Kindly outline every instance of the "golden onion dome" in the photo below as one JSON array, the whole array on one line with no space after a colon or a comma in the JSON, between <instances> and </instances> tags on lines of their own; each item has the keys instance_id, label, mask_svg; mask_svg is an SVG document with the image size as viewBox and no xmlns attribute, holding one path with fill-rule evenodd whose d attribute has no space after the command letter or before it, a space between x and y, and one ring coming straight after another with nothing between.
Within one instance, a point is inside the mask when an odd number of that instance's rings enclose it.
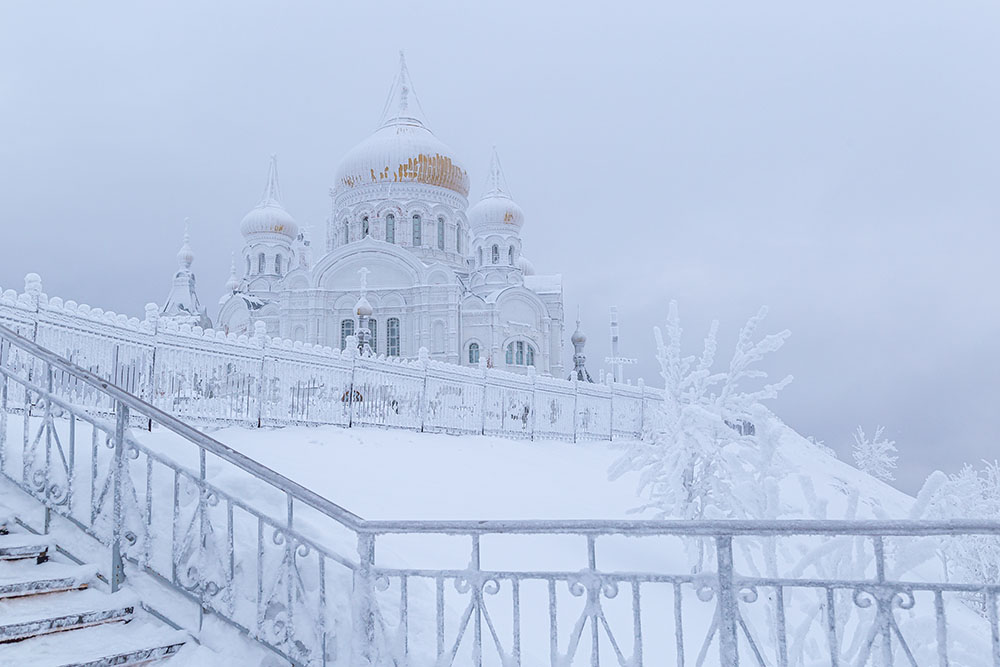
<instances>
[{"instance_id":1,"label":"golden onion dome","mask_svg":"<svg viewBox=\"0 0 1000 667\"><path fill-rule=\"evenodd\" d=\"M396 117L392 119L346 155L338 167L335 178L335 190L339 193L367 185L397 183L418 183L446 188L467 198L469 191L469 179L466 171L454 160L452 150L436 137L418 119Z\"/></svg>"},{"instance_id":2,"label":"golden onion dome","mask_svg":"<svg viewBox=\"0 0 1000 667\"><path fill-rule=\"evenodd\" d=\"M469 191L468 173L455 159L453 151L427 128L401 53L400 72L394 80L379 129L367 139L348 152L336 170L334 189L337 194L370 185L400 183L417 183L446 188L467 198Z\"/></svg>"}]
</instances>

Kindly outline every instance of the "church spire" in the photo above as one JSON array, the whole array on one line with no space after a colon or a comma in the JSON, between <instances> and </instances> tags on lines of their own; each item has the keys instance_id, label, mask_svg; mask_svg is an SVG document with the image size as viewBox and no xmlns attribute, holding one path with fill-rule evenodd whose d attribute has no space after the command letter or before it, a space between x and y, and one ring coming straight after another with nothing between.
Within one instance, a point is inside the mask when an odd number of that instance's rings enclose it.
<instances>
[{"instance_id":1,"label":"church spire","mask_svg":"<svg viewBox=\"0 0 1000 667\"><path fill-rule=\"evenodd\" d=\"M581 331L580 309L578 305L578 310L576 324L576 329L572 335L571 339L574 349L574 353L573 357L574 367L572 372L568 379L589 382L593 382L585 366L586 358L584 351L584 347L587 339L585 334Z\"/></svg>"},{"instance_id":2,"label":"church spire","mask_svg":"<svg viewBox=\"0 0 1000 667\"><path fill-rule=\"evenodd\" d=\"M190 245L190 219L186 217L184 222L185 226L182 245L177 255L180 270L185 271L190 270L194 257L193 251Z\"/></svg>"},{"instance_id":3,"label":"church spire","mask_svg":"<svg viewBox=\"0 0 1000 667\"><path fill-rule=\"evenodd\" d=\"M206 329L211 328L212 324L207 315L205 309L201 306L196 293L195 277L191 269L194 258L194 254L190 244L190 221L186 217L183 243L177 255L179 267L174 276L171 289L161 312L164 317L171 318L179 322L200 326Z\"/></svg>"},{"instance_id":4,"label":"church spire","mask_svg":"<svg viewBox=\"0 0 1000 667\"><path fill-rule=\"evenodd\" d=\"M399 72L393 81L382 115L380 126L396 124L403 124L425 126L425 120L422 108L416 96L406 63L404 53L400 51L400 57Z\"/></svg>"},{"instance_id":5,"label":"church spire","mask_svg":"<svg viewBox=\"0 0 1000 667\"><path fill-rule=\"evenodd\" d=\"M485 192L483 197L499 196L510 197L509 191L497 151L495 146L493 146L490 165Z\"/></svg>"},{"instance_id":6,"label":"church spire","mask_svg":"<svg viewBox=\"0 0 1000 667\"><path fill-rule=\"evenodd\" d=\"M280 202L281 198L277 170L277 161L276 154L271 154L270 159L267 180L263 195L258 206L269 206L267 205L281 206Z\"/></svg>"}]
</instances>

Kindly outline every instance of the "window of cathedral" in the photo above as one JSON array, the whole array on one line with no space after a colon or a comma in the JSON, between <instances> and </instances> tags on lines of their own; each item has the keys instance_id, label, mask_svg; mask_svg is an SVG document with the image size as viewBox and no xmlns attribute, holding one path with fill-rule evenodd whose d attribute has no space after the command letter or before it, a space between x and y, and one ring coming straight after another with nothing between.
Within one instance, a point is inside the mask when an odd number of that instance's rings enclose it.
<instances>
[{"instance_id":1,"label":"window of cathedral","mask_svg":"<svg viewBox=\"0 0 1000 667\"><path fill-rule=\"evenodd\" d=\"M385 240L389 243L395 243L395 218L393 214L388 214L386 217L386 235Z\"/></svg>"},{"instance_id":2,"label":"window of cathedral","mask_svg":"<svg viewBox=\"0 0 1000 667\"><path fill-rule=\"evenodd\" d=\"M460 226L456 226L456 253L462 253L462 231Z\"/></svg>"},{"instance_id":3,"label":"window of cathedral","mask_svg":"<svg viewBox=\"0 0 1000 667\"><path fill-rule=\"evenodd\" d=\"M510 266L514 266L514 247L510 245L508 252L508 262Z\"/></svg>"},{"instance_id":4,"label":"window of cathedral","mask_svg":"<svg viewBox=\"0 0 1000 667\"><path fill-rule=\"evenodd\" d=\"M412 220L412 243L414 247L418 247L422 245L422 223L420 215L414 213Z\"/></svg>"},{"instance_id":5,"label":"window of cathedral","mask_svg":"<svg viewBox=\"0 0 1000 667\"><path fill-rule=\"evenodd\" d=\"M266 269L266 258L264 253L260 253L258 257L258 273L261 274L265 273Z\"/></svg>"},{"instance_id":6,"label":"window of cathedral","mask_svg":"<svg viewBox=\"0 0 1000 667\"><path fill-rule=\"evenodd\" d=\"M506 362L508 365L527 366L535 366L535 351L532 345L523 341L513 341L506 348Z\"/></svg>"},{"instance_id":7,"label":"window of cathedral","mask_svg":"<svg viewBox=\"0 0 1000 667\"><path fill-rule=\"evenodd\" d=\"M250 275L252 266L251 265L251 259L248 255L246 258L246 275L248 276Z\"/></svg>"},{"instance_id":8,"label":"window of cathedral","mask_svg":"<svg viewBox=\"0 0 1000 667\"><path fill-rule=\"evenodd\" d=\"M480 354L480 348L478 343L473 342L469 344L468 355L469 363L476 366L479 362Z\"/></svg>"},{"instance_id":9,"label":"window of cathedral","mask_svg":"<svg viewBox=\"0 0 1000 667\"><path fill-rule=\"evenodd\" d=\"M492 247L492 264L499 264L499 246L495 244Z\"/></svg>"},{"instance_id":10,"label":"window of cathedral","mask_svg":"<svg viewBox=\"0 0 1000 667\"><path fill-rule=\"evenodd\" d=\"M369 226L369 220L368 216L364 216L362 220L362 237L366 237L369 236L370 229Z\"/></svg>"},{"instance_id":11,"label":"window of cathedral","mask_svg":"<svg viewBox=\"0 0 1000 667\"><path fill-rule=\"evenodd\" d=\"M373 318L369 320L370 340L370 344L372 351L376 354L378 353L377 340L377 321Z\"/></svg>"},{"instance_id":12,"label":"window of cathedral","mask_svg":"<svg viewBox=\"0 0 1000 667\"><path fill-rule=\"evenodd\" d=\"M400 322L398 318L393 317L388 319L386 323L387 336L386 347L386 356L400 356Z\"/></svg>"},{"instance_id":13,"label":"window of cathedral","mask_svg":"<svg viewBox=\"0 0 1000 667\"><path fill-rule=\"evenodd\" d=\"M282 257L279 255L275 255L275 271L276 275L281 276L282 274Z\"/></svg>"},{"instance_id":14,"label":"window of cathedral","mask_svg":"<svg viewBox=\"0 0 1000 667\"><path fill-rule=\"evenodd\" d=\"M343 244L349 244L349 223L345 220L343 223Z\"/></svg>"},{"instance_id":15,"label":"window of cathedral","mask_svg":"<svg viewBox=\"0 0 1000 667\"><path fill-rule=\"evenodd\" d=\"M341 350L346 349L348 337L354 335L355 331L355 323L353 319L344 319L341 323L341 342L340 346Z\"/></svg>"},{"instance_id":16,"label":"window of cathedral","mask_svg":"<svg viewBox=\"0 0 1000 667\"><path fill-rule=\"evenodd\" d=\"M438 217L437 224L437 244L439 250L444 250L445 246L445 221L443 217Z\"/></svg>"},{"instance_id":17,"label":"window of cathedral","mask_svg":"<svg viewBox=\"0 0 1000 667\"><path fill-rule=\"evenodd\" d=\"M483 251L481 247L477 249L477 266L482 266L483 262Z\"/></svg>"}]
</instances>

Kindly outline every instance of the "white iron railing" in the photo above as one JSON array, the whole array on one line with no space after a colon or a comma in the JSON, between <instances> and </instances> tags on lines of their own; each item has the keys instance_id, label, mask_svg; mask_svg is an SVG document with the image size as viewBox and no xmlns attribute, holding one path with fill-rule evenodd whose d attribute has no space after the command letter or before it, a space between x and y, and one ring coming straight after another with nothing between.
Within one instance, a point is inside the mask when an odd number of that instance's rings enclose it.
<instances>
[{"instance_id":1,"label":"white iron railing","mask_svg":"<svg viewBox=\"0 0 1000 667\"><path fill-rule=\"evenodd\" d=\"M997 618L998 582L949 580L928 569L904 579L912 553L942 550L945 541L976 535L1000 538L1000 523L993 521L481 521L367 521L218 442L155 407L0 326L0 471L45 506L45 526L61 517L108 547L107 574L113 590L123 585L129 567L148 574L297 665L616 665L669 664L772 665L815 664L1000 665L1000 629ZM702 550L704 567L692 574L681 554L694 546ZM781 573L789 549L804 554L807 565ZM773 563L761 568L757 554L775 554ZM853 571L836 574L843 559L855 563ZM164 442L162 429L179 436Z\"/></svg>"},{"instance_id":2,"label":"white iron railing","mask_svg":"<svg viewBox=\"0 0 1000 667\"><path fill-rule=\"evenodd\" d=\"M643 432L649 407L663 400L660 390L620 383L594 384L535 375L533 368L523 375L485 366L473 367L430 360L422 349L421 359L372 358L325 347L267 337L261 322L253 335L230 335L159 319L156 308L149 308L143 321L44 295L36 275L28 275L24 292L0 291L0 323L168 413L193 423L262 426L304 425L381 426L433 432L476 433L526 439L544 438L571 441L635 438Z\"/></svg>"}]
</instances>

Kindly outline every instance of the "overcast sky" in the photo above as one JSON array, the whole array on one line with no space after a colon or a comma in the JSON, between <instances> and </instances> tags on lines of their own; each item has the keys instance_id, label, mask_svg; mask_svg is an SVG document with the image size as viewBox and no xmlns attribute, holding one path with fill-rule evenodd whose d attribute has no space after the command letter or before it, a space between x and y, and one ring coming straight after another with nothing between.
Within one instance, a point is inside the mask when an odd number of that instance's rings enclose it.
<instances>
[{"instance_id":1,"label":"overcast sky","mask_svg":"<svg viewBox=\"0 0 1000 667\"><path fill-rule=\"evenodd\" d=\"M592 374L609 352L608 307L620 307L624 353L642 361L629 372L658 384L651 330L676 298L692 353L714 317L721 321L722 351L731 350L739 326L763 304L771 307L767 330L791 329L793 336L767 369L796 379L773 407L790 425L848 455L853 427L883 425L900 448L899 486L913 492L929 472L998 456L1000 232L1000 3L915 1L558 3L230 2L53 2L4 0L0 5L0 287L21 289L25 272L39 272L48 293L140 317L145 303L166 297L185 218L190 216L200 296L214 319L233 251L240 249L239 220L261 197L268 155L277 152L285 205L321 246L337 160L376 126L402 48L430 126L470 170L473 202L483 189L491 144L497 145L511 190L525 211L524 252L542 273L563 273L567 314L581 305Z\"/></svg>"}]
</instances>

